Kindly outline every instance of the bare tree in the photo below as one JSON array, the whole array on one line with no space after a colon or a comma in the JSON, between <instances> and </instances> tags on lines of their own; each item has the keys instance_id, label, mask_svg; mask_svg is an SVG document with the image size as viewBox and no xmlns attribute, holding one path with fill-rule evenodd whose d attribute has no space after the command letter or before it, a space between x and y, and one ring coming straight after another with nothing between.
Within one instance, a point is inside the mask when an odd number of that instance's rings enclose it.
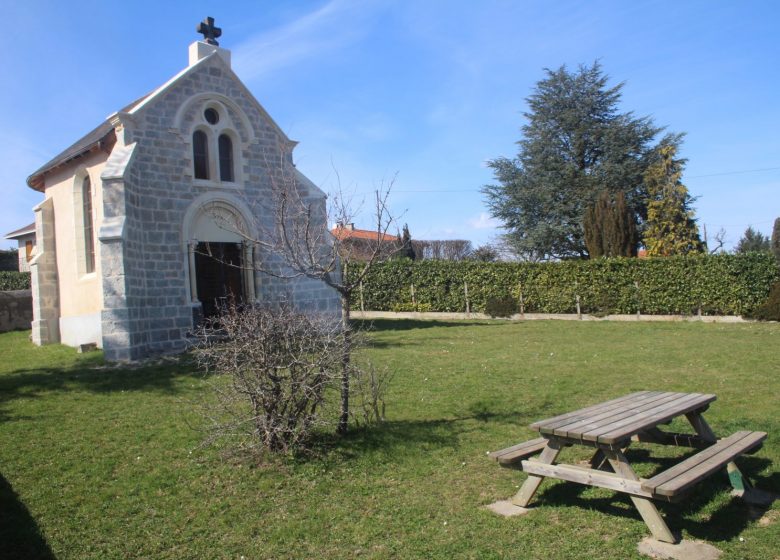
<instances>
[{"instance_id":1,"label":"bare tree","mask_svg":"<svg viewBox=\"0 0 780 560\"><path fill-rule=\"evenodd\" d=\"M715 254L723 249L725 242L726 234L726 230L722 227L714 234L713 239L712 248L710 248L710 244L708 240L706 224L704 224L704 245L707 250L709 254Z\"/></svg>"},{"instance_id":2,"label":"bare tree","mask_svg":"<svg viewBox=\"0 0 780 560\"><path fill-rule=\"evenodd\" d=\"M337 431L342 434L346 432L349 420L350 366L353 338L350 322L350 311L353 295L373 266L397 253L400 248L400 236L389 233L391 229L397 231L397 222L390 210L389 198L395 178L380 184L373 193L372 204L373 235L361 243L361 260L351 260L351 247L346 238L332 235L328 227L329 223L352 224L362 205L343 193L337 173L337 190L326 200L318 189L296 170L289 160L282 158L280 164L270 173L272 196L265 204L265 214L270 216L269 223L258 223L259 239L246 239L254 243L267 257L254 264L258 270L276 277L290 279L304 277L324 282L338 293L341 303L341 408Z\"/></svg>"}]
</instances>

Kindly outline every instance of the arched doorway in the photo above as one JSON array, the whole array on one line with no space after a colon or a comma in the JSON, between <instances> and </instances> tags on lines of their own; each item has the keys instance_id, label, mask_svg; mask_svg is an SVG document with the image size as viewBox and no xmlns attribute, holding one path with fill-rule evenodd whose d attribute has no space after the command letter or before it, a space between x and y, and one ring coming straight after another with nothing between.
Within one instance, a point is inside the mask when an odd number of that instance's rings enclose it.
<instances>
[{"instance_id":1,"label":"arched doorway","mask_svg":"<svg viewBox=\"0 0 780 560\"><path fill-rule=\"evenodd\" d=\"M252 303L254 299L254 266L252 245L249 241L247 221L235 205L223 199L212 199L193 206L185 223L185 230L188 240L190 290L193 307L200 307L200 316L209 317L217 315L221 307L229 303Z\"/></svg>"}]
</instances>

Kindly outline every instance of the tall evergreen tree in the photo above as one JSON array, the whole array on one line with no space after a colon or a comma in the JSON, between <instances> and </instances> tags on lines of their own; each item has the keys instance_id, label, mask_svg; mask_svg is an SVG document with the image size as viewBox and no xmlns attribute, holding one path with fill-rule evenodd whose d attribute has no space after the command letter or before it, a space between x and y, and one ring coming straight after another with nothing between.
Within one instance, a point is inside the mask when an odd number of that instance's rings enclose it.
<instances>
[{"instance_id":1,"label":"tall evergreen tree","mask_svg":"<svg viewBox=\"0 0 780 560\"><path fill-rule=\"evenodd\" d=\"M401 247L397 254L399 256L408 258L412 260L416 260L416 253L409 230L408 225L405 223L402 232L401 243Z\"/></svg>"},{"instance_id":2,"label":"tall evergreen tree","mask_svg":"<svg viewBox=\"0 0 780 560\"><path fill-rule=\"evenodd\" d=\"M580 66L576 72L570 72L564 66L556 70L546 70L546 77L540 81L527 101L529 109L524 114L528 122L523 126L518 155L513 159L502 157L489 162L498 184L483 187L491 214L501 220L507 232L507 241L521 254L533 260L544 258L584 257L588 255L583 228L585 209L594 204L600 190L624 194L627 206L640 222L646 217L646 192L642 176L654 158L656 149L655 139L662 129L655 126L649 117L642 118L618 110L623 83L608 87L608 79L597 62L590 66ZM680 135L668 135L663 143L676 144L680 139Z\"/></svg>"},{"instance_id":3,"label":"tall evergreen tree","mask_svg":"<svg viewBox=\"0 0 780 560\"><path fill-rule=\"evenodd\" d=\"M618 192L613 198L607 190L601 192L595 204L586 209L583 227L586 245L590 258L607 257L627 257L636 256L637 238L636 224L633 212L628 208L624 193Z\"/></svg>"},{"instance_id":4,"label":"tall evergreen tree","mask_svg":"<svg viewBox=\"0 0 780 560\"><path fill-rule=\"evenodd\" d=\"M760 252L765 252L770 250L770 239L758 231L749 226L745 231L742 237L737 244L735 248L735 253Z\"/></svg>"},{"instance_id":5,"label":"tall evergreen tree","mask_svg":"<svg viewBox=\"0 0 780 560\"><path fill-rule=\"evenodd\" d=\"M780 217L777 217L774 223L773 231L771 239L771 250L780 264Z\"/></svg>"},{"instance_id":6,"label":"tall evergreen tree","mask_svg":"<svg viewBox=\"0 0 780 560\"><path fill-rule=\"evenodd\" d=\"M685 159L676 159L677 145L670 144L662 147L657 161L649 167L644 177L649 196L647 221L643 240L646 247L648 256L664 256L681 255L703 251L704 247L699 235L692 208L693 199L681 180Z\"/></svg>"}]
</instances>

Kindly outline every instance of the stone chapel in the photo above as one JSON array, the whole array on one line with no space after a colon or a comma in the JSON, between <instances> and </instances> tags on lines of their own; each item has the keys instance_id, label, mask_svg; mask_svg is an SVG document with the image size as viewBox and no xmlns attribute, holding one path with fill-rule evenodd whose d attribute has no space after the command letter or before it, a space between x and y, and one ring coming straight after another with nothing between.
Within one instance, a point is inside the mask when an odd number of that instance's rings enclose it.
<instances>
[{"instance_id":1,"label":"stone chapel","mask_svg":"<svg viewBox=\"0 0 780 560\"><path fill-rule=\"evenodd\" d=\"M93 344L103 348L107 361L127 361L185 349L188 335L201 317L214 314L220 302L232 297L248 303L290 296L296 305L337 314L340 304L336 293L322 282L309 279L284 280L257 272L253 265L261 255L249 239L256 239L269 215L258 202L269 200L272 180L284 168L295 176L298 187L308 190L306 196L325 204L325 194L293 166L292 152L296 143L288 138L231 69L230 52L216 43L221 32L209 17L197 29L205 38L189 46L189 65L162 86L107 117L97 127L29 176L28 186L44 194L44 200L34 208L37 245L30 263L33 294L32 340L37 344L60 342L73 346ZM236 227L224 228L225 219Z\"/></svg>"}]
</instances>

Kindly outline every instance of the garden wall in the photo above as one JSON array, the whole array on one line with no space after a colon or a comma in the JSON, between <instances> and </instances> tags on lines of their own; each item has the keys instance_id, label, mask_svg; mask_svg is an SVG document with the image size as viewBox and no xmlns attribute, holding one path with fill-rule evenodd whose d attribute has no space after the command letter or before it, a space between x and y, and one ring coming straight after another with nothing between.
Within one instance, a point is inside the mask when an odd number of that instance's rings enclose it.
<instances>
[{"instance_id":1,"label":"garden wall","mask_svg":"<svg viewBox=\"0 0 780 560\"><path fill-rule=\"evenodd\" d=\"M16 290L12 291L0 291L0 332L5 332L13 330L28 330L31 328L32 316L32 299L31 290Z\"/></svg>"},{"instance_id":2,"label":"garden wall","mask_svg":"<svg viewBox=\"0 0 780 560\"><path fill-rule=\"evenodd\" d=\"M484 312L488 301L511 298L516 305L516 312L565 314L578 313L598 315L615 314L637 315L740 315L749 313L766 300L771 285L780 278L780 272L773 255L754 253L745 255L707 255L646 259L617 258L541 263L485 263L470 261L424 261L394 260L375 266L356 291L352 306L355 310L439 312ZM349 267L349 274L355 274L359 267Z\"/></svg>"}]
</instances>

